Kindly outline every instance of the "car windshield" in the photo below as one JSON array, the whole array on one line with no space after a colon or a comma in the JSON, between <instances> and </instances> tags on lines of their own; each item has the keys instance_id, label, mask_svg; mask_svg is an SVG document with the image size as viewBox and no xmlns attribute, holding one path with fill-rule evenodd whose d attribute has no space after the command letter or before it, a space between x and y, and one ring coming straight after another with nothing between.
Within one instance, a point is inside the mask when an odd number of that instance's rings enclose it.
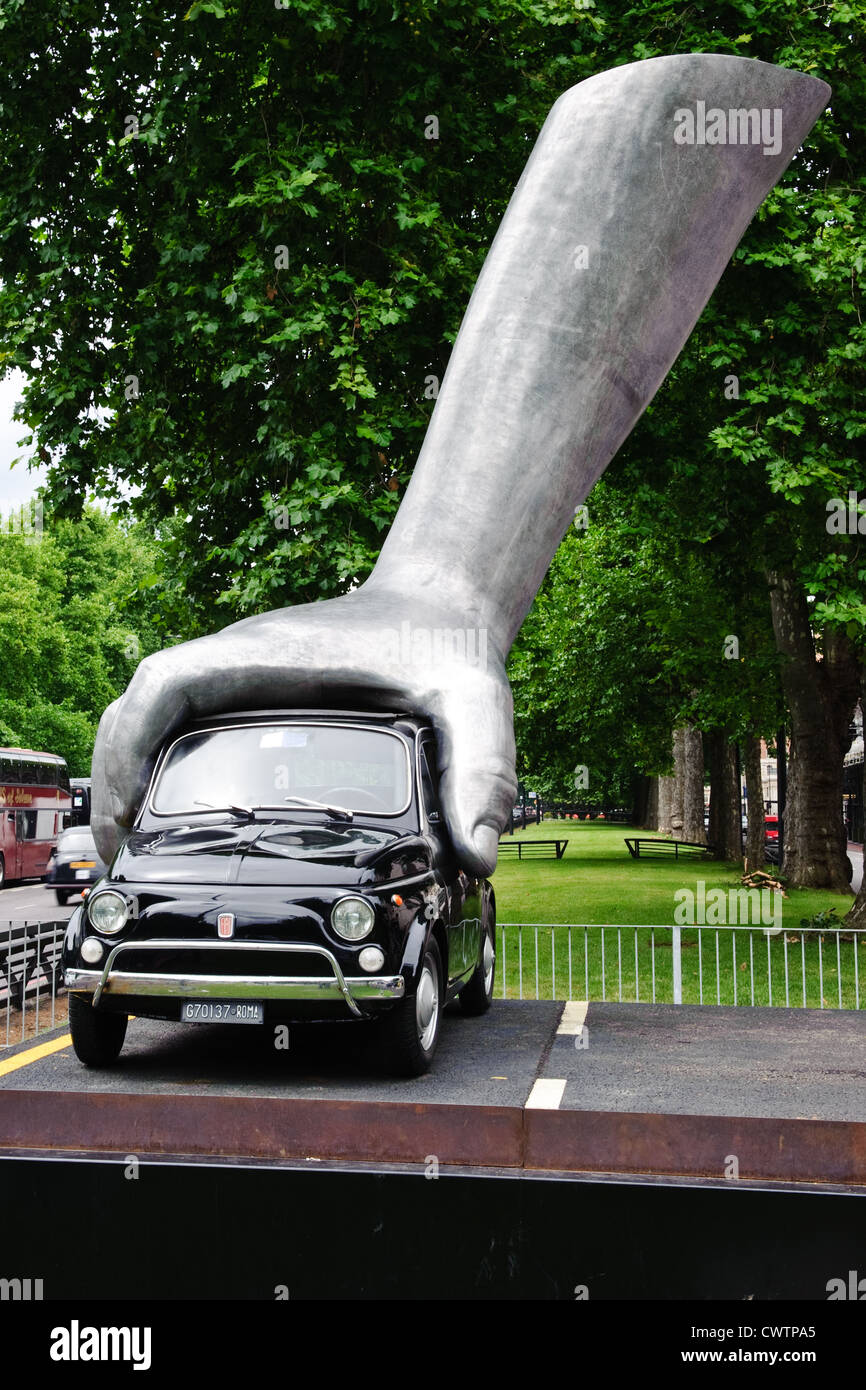
<instances>
[{"instance_id":1,"label":"car windshield","mask_svg":"<svg viewBox=\"0 0 866 1390\"><path fill-rule=\"evenodd\" d=\"M326 803L360 813L396 815L407 808L410 792L408 751L401 737L383 730L338 725L294 723L223 728L184 736L174 744L159 775L150 804L155 814L203 813L209 809L262 808L311 813L299 801Z\"/></svg>"}]
</instances>

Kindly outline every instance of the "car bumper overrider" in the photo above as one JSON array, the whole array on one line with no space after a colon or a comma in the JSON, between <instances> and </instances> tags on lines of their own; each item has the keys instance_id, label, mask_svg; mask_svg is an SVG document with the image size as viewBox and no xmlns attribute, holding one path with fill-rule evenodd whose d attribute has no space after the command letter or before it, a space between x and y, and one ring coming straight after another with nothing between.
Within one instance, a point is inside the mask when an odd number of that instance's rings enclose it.
<instances>
[{"instance_id":1,"label":"car bumper overrider","mask_svg":"<svg viewBox=\"0 0 866 1390\"><path fill-rule=\"evenodd\" d=\"M103 994L201 999L217 998L271 1000L343 1000L354 1017L365 1016L357 1001L401 999L406 991L403 976L346 976L333 953L325 947L304 943L289 943L238 941L204 942L200 939L174 940L127 940L112 947L103 966L95 969L65 968L66 989L75 992L93 992L93 1007L98 1005ZM319 976L295 976L176 973L153 973L124 971L116 964L125 952L179 952L200 951L205 948L212 957L214 950L316 955L329 967L330 973Z\"/></svg>"}]
</instances>

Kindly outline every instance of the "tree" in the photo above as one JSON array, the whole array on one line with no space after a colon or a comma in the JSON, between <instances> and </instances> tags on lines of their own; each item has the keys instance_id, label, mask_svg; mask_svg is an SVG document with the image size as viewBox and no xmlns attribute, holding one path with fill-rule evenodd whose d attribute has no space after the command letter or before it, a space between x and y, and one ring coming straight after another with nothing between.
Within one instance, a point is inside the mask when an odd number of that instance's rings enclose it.
<instances>
[{"instance_id":1,"label":"tree","mask_svg":"<svg viewBox=\"0 0 866 1390\"><path fill-rule=\"evenodd\" d=\"M732 6L730 15L712 14L714 30L681 6L666 10L653 34L653 51L661 51L674 23L682 23L698 47L745 43L751 56L786 63L826 77L833 87L833 101L792 168L765 201L659 397L608 473L609 484L643 489L648 513L685 539L690 526L695 551L709 542L728 551L728 561L753 586L770 582L780 670L790 711L795 775L787 812L785 869L794 884L846 889L840 810L841 728L847 727L866 637L862 527L842 501L863 493L862 439L866 430L862 276L866 255L864 188L866 18L846 4L831 4L822 10L779 4ZM712 471L716 496L706 510L707 490L696 482L701 469ZM735 34L741 18L748 18L748 34ZM833 529L843 509L847 525ZM625 19L647 11L637 5Z\"/></svg>"},{"instance_id":2,"label":"tree","mask_svg":"<svg viewBox=\"0 0 866 1390\"><path fill-rule=\"evenodd\" d=\"M864 431L862 305L866 19L846 1L740 0L707 9L676 0L601 1L584 7L562 0L358 7L318 0L281 10L197 0L187 12L154 13L139 0L62 0L47 13L7 0L1 17L7 82L0 118L6 150L22 150L0 173L0 315L8 357L29 376L23 416L52 471L52 496L73 512L87 489L120 493L166 543L153 584L168 593L183 637L209 630L234 616L344 591L367 574L409 474L467 295L544 113L562 88L606 67L671 51L723 51L809 70L834 85L832 106L753 223L670 379L608 473L660 554L674 535L682 575L671 577L649 630L664 649L641 700L626 738L641 767L668 767L673 718L730 740L760 733L744 685L700 639L705 667L695 675L693 631L735 636L746 651L751 691L764 669L768 596L746 598L767 573L791 572L791 591L813 596L816 627L844 631L858 659L866 626L860 537L827 531L827 504L855 485ZM605 698L587 712L555 700L557 716L585 729L589 714L609 740L621 734L615 689ZM803 733L799 800L833 797L807 753L819 733L800 710L793 722ZM641 606L620 577L627 651L636 652ZM689 601L684 624L670 599L689 585L712 605L705 625ZM616 648L616 625L605 639L606 666L633 688ZM562 779L557 727L536 750ZM530 670L513 665L517 681L561 660L535 652ZM540 618L549 637L568 638L554 614ZM816 844L829 883L838 869ZM830 819L829 799L811 819ZM587 647L587 669L602 669Z\"/></svg>"},{"instance_id":3,"label":"tree","mask_svg":"<svg viewBox=\"0 0 866 1390\"><path fill-rule=\"evenodd\" d=\"M683 824L688 804L689 839L703 838L703 752L699 730L706 730L708 749L719 739L718 758L728 759L730 743L755 732L769 734L781 717L781 692L766 594L745 582L721 541L696 548L676 535L674 511L669 515L658 497L651 512L639 487L630 500L624 490L603 480L593 492L587 515L564 541L516 643L508 669L515 697L515 725L523 763L552 795L566 795L575 763L586 766L594 799L638 802L636 777L669 773L673 768L672 731L683 728ZM740 856L739 799L731 792L727 814L708 838L734 857ZM722 764L709 757L717 813L723 799ZM685 776L685 744L689 744L689 777ZM657 807L652 820L656 829L664 809ZM731 625L740 636L729 642ZM659 525L659 511L670 525Z\"/></svg>"},{"instance_id":4,"label":"tree","mask_svg":"<svg viewBox=\"0 0 866 1390\"><path fill-rule=\"evenodd\" d=\"M153 547L138 529L124 530L119 521L94 508L86 508L78 522L62 521L47 512L42 533L30 536L3 534L0 541L0 739L16 745L43 748L63 755L76 775L88 775L97 722L103 708L123 690L140 659L162 644L147 588L139 590L139 581L153 566Z\"/></svg>"},{"instance_id":5,"label":"tree","mask_svg":"<svg viewBox=\"0 0 866 1390\"><path fill-rule=\"evenodd\" d=\"M400 6L313 2L289 7L204 3L157 9L138 0L61 0L48 15L7 0L2 17L6 87L0 118L6 149L22 151L1 173L0 317L10 365L28 375L22 416L51 471L51 495L73 514L86 490L120 496L167 541L162 563L169 587L185 592L184 637L216 628L237 616L342 592L369 572L412 469L462 312L493 234L545 113L563 86L589 73L597 18L562 0Z\"/></svg>"}]
</instances>

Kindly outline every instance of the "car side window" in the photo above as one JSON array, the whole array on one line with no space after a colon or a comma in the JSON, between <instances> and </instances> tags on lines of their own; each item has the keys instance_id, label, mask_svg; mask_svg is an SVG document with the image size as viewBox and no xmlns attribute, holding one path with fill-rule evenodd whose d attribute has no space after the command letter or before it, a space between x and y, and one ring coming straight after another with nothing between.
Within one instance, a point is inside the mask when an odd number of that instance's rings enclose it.
<instances>
[{"instance_id":1,"label":"car side window","mask_svg":"<svg viewBox=\"0 0 866 1390\"><path fill-rule=\"evenodd\" d=\"M441 817L441 811L438 790L438 774L435 757L435 747L431 740L426 740L421 744L420 753L420 764L422 797L424 808L427 814L435 813Z\"/></svg>"}]
</instances>

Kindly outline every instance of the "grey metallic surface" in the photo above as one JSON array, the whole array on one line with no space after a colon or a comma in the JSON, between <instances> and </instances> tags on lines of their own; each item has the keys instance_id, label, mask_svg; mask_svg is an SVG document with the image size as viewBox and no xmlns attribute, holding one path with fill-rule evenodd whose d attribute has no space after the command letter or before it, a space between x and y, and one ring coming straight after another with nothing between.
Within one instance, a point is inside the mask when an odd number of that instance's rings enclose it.
<instances>
[{"instance_id":1,"label":"grey metallic surface","mask_svg":"<svg viewBox=\"0 0 866 1390\"><path fill-rule=\"evenodd\" d=\"M457 853L470 873L490 872L516 790L511 700L504 659L574 512L635 424L681 349L756 208L778 179L829 99L827 84L790 70L731 56L687 54L641 62L600 74L567 91L554 105L504 217L467 309L410 486L369 581L345 597L261 615L143 660L125 695L102 716L93 763L93 828L100 854L108 861L135 818L160 743L187 718L249 707L325 706L354 701L366 707L409 708L430 717L436 727L443 805ZM674 142L675 112L700 102L724 109L768 108L781 113L781 142L775 155L759 144L685 145ZM443 655L435 636L444 632L460 636Z\"/></svg>"}]
</instances>

